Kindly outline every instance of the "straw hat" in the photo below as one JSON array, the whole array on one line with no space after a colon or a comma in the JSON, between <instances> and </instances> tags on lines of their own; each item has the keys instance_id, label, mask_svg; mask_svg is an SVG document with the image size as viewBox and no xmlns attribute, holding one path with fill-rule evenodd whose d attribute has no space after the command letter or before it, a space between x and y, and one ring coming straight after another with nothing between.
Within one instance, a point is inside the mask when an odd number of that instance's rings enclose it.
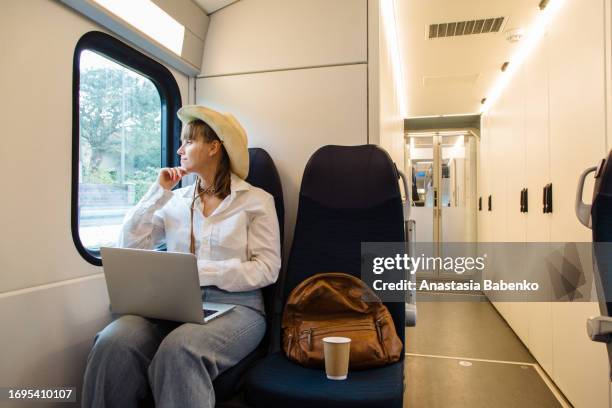
<instances>
[{"instance_id":1,"label":"straw hat","mask_svg":"<svg viewBox=\"0 0 612 408\"><path fill-rule=\"evenodd\" d=\"M248 176L249 166L248 142L246 133L234 116L228 113L221 113L205 107L197 105L187 105L178 110L177 114L182 123L185 124L197 119L201 120L210 126L214 131L222 142L229 156L231 171L244 180Z\"/></svg>"}]
</instances>

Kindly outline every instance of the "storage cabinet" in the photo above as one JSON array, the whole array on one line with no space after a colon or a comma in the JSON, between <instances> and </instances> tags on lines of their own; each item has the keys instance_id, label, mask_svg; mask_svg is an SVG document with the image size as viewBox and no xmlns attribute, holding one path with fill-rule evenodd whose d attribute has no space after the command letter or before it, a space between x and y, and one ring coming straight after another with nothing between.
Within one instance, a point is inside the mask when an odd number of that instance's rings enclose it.
<instances>
[{"instance_id":1,"label":"storage cabinet","mask_svg":"<svg viewBox=\"0 0 612 408\"><path fill-rule=\"evenodd\" d=\"M551 222L551 241L560 242L591 241L591 231L580 224L574 213L574 198L578 177L584 169L597 163L605 154L605 86L603 1L586 2L569 0L560 11L549 31L548 39L549 55L549 78L550 168L553 187L553 212L550 216ZM608 407L608 370L604 345L592 342L585 334L585 318L599 313L597 303L554 303L552 307L553 327L553 367L555 381L576 406ZM571 55L571 65L567 62ZM592 191L592 186L586 190Z\"/></svg>"},{"instance_id":2,"label":"storage cabinet","mask_svg":"<svg viewBox=\"0 0 612 408\"><path fill-rule=\"evenodd\" d=\"M488 210L488 196L491 189L489 183L491 178L490 171L490 164L491 160L489 152L489 147L491 120L490 115L482 118L481 138L478 149L479 153L478 162L478 192L480 208L478 212L478 233L479 241L484 242L488 242L492 241L490 226L490 218L491 214Z\"/></svg>"},{"instance_id":3,"label":"storage cabinet","mask_svg":"<svg viewBox=\"0 0 612 408\"><path fill-rule=\"evenodd\" d=\"M584 169L597 163L606 153L605 68L604 1L567 0L555 17L546 35L537 45L497 102L482 118L479 174L485 179L479 183L479 196L483 197L483 211L479 211L479 242L591 242L591 232L579 223L574 213L574 198L578 177ZM493 298L493 304L572 404L577 407L609 407L607 354L604 345L590 341L585 330L585 322L588 317L599 313L597 303L558 303L542 302L535 303L498 302ZM526 248L525 257L529 270L547 270L546 256ZM542 188L552 182L553 212L542 213ZM508 265L498 265L493 273L496 279L513 280L513 269ZM525 187L528 192L528 213L520 212L520 192ZM491 212L486 211L486 197L493 195L493 208Z\"/></svg>"},{"instance_id":4,"label":"storage cabinet","mask_svg":"<svg viewBox=\"0 0 612 408\"><path fill-rule=\"evenodd\" d=\"M591 232L580 224L574 213L574 197L578 177L585 168L595 165L605 154L605 88L604 65L604 29L602 17L604 13L603 1L566 1L548 32L549 76L550 168L553 187L554 210L551 216L551 238L555 241L562 242L591 241Z\"/></svg>"},{"instance_id":5,"label":"storage cabinet","mask_svg":"<svg viewBox=\"0 0 612 408\"><path fill-rule=\"evenodd\" d=\"M520 73L523 78L525 94L524 126L525 154L525 186L528 192L528 211L526 215L526 242L548 242L550 238L550 217L542 215L542 189L551 179L550 173L549 146L549 118L548 113L549 109L548 80L548 39L546 35L533 51L530 57L525 62Z\"/></svg>"},{"instance_id":6,"label":"storage cabinet","mask_svg":"<svg viewBox=\"0 0 612 408\"><path fill-rule=\"evenodd\" d=\"M489 153L491 157L489 174L492 176L489 184L491 200L490 225L491 237L494 242L504 242L507 234L507 218L505 217L507 202L506 194L507 190L507 155L506 146L509 142L508 137L510 136L507 126L508 122L507 113L507 99L502 97L498 106L492 108L493 112L492 115L495 119L495 127L491 127L491 136L489 139L490 146Z\"/></svg>"},{"instance_id":7,"label":"storage cabinet","mask_svg":"<svg viewBox=\"0 0 612 408\"><path fill-rule=\"evenodd\" d=\"M524 105L525 93L523 72L519 72L513 83L514 91L507 93L507 103L506 114L507 122L505 128L507 129L504 155L503 160L507 179L505 197L506 201L505 212L505 217L507 221L507 229L505 238L506 242L524 242L526 238L526 214L520 211L521 197L521 192L526 186L526 169L524 120L515 120L515 118L524 118Z\"/></svg>"}]
</instances>

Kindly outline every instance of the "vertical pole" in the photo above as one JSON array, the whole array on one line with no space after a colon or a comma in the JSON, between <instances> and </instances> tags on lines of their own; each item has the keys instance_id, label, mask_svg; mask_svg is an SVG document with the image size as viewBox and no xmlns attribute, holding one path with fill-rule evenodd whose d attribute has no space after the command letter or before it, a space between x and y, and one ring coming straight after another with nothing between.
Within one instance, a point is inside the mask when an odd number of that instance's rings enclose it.
<instances>
[{"instance_id":1,"label":"vertical pole","mask_svg":"<svg viewBox=\"0 0 612 408\"><path fill-rule=\"evenodd\" d=\"M123 186L125 183L125 150L126 146L125 139L125 110L126 106L125 101L125 75L126 74L122 73L122 87L121 85L122 93L122 100L121 123L121 157L120 180L120 184Z\"/></svg>"}]
</instances>

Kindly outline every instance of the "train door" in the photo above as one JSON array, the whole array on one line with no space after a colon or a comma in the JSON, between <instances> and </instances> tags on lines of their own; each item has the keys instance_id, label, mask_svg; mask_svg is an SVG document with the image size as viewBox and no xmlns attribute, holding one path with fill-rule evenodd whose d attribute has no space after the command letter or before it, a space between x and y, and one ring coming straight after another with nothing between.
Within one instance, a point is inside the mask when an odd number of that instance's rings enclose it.
<instances>
[{"instance_id":1,"label":"train door","mask_svg":"<svg viewBox=\"0 0 612 408\"><path fill-rule=\"evenodd\" d=\"M476 242L476 213L477 209L476 194L476 139L473 131L463 131L408 132L406 142L408 173L412 180L411 196L413 216L416 222L416 243L432 243L432 246L423 244L421 250L429 250L432 256L444 256L444 251L448 249L445 243ZM416 277L432 279L458 279L455 273L450 274L437 269L422 272ZM469 273L459 278L469 278Z\"/></svg>"}]
</instances>

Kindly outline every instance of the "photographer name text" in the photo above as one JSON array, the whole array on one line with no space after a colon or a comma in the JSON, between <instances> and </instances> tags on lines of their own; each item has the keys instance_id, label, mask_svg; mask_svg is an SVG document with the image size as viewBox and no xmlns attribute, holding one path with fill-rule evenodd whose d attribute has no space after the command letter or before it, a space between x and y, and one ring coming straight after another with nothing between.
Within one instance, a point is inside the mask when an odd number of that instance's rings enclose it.
<instances>
[{"instance_id":1,"label":"photographer name text","mask_svg":"<svg viewBox=\"0 0 612 408\"><path fill-rule=\"evenodd\" d=\"M410 291L414 290L425 291L479 291L483 290L488 291L537 291L539 288L539 284L535 282L529 282L525 280L514 282L509 282L502 280L497 281L484 279L482 283L471 280L465 281L431 282L424 280L416 282L405 279L397 282L386 282L382 280L374 280L372 288L377 291Z\"/></svg>"}]
</instances>

